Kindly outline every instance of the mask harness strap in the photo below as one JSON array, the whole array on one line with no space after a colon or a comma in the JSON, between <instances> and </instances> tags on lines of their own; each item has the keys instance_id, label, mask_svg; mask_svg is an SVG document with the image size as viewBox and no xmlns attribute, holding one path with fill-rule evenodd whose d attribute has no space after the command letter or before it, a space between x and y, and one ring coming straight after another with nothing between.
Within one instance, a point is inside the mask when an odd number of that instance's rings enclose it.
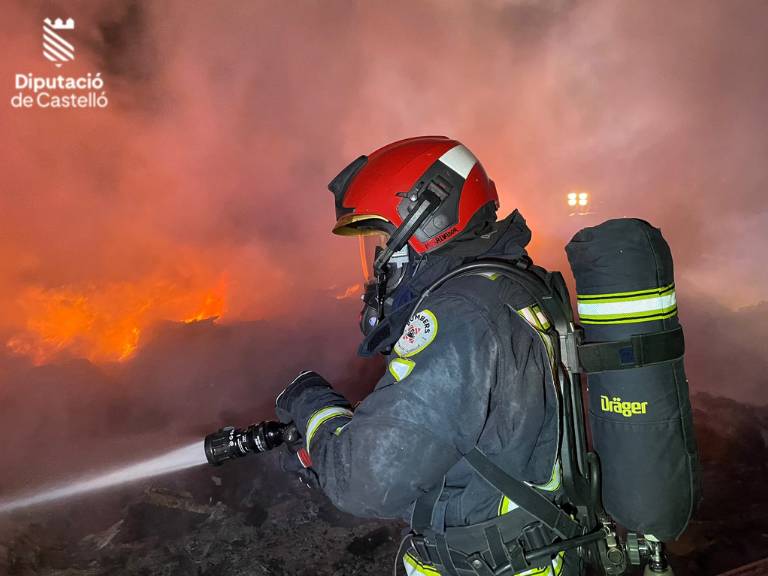
<instances>
[{"instance_id":1,"label":"mask harness strap","mask_svg":"<svg viewBox=\"0 0 768 576\"><path fill-rule=\"evenodd\" d=\"M427 218L437 209L441 202L440 197L426 189L420 196L419 202L395 231L387 242L385 247L378 255L374 263L374 271L377 283L376 294L377 324L381 322L384 316L384 303L386 299L387 276L386 267L391 257L405 246L408 241Z\"/></svg>"}]
</instances>

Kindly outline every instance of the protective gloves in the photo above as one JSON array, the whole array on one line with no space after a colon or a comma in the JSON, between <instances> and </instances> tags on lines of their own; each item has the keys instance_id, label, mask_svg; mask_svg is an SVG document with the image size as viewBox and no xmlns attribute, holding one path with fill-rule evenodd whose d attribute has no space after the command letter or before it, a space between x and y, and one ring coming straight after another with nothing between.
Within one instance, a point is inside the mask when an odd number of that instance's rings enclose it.
<instances>
[{"instance_id":1,"label":"protective gloves","mask_svg":"<svg viewBox=\"0 0 768 576\"><path fill-rule=\"evenodd\" d=\"M298 438L286 443L287 450L280 452L281 468L286 471L297 473L302 483L315 489L320 485L318 475L312 468L311 458L305 443L308 421L317 410L334 406L350 408L349 402L342 396L333 390L326 380L313 371L302 371L278 396L276 400L276 413L280 421L287 424L293 422L298 430Z\"/></svg>"},{"instance_id":2,"label":"protective gloves","mask_svg":"<svg viewBox=\"0 0 768 576\"><path fill-rule=\"evenodd\" d=\"M302 457L302 453L307 453L301 444L299 446L300 450L296 450L287 443L285 449L280 451L279 455L280 465L281 469L286 472L296 474L300 482L305 486L312 489L316 489L320 488L319 478L317 474L311 466L311 460L307 467Z\"/></svg>"},{"instance_id":3,"label":"protective gloves","mask_svg":"<svg viewBox=\"0 0 768 576\"><path fill-rule=\"evenodd\" d=\"M286 423L294 422L301 436L306 437L307 425L310 418L317 411L324 408L335 407L351 408L350 404L347 399L337 392L333 390L328 382L314 371L303 371L278 396L276 400L276 413L281 422Z\"/></svg>"}]
</instances>

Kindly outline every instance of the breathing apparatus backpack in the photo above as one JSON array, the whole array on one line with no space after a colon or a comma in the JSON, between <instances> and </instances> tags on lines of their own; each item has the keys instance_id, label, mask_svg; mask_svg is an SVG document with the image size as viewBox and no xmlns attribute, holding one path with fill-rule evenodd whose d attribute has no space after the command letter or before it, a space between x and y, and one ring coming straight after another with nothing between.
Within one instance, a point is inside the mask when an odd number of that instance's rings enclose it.
<instances>
[{"instance_id":1,"label":"breathing apparatus backpack","mask_svg":"<svg viewBox=\"0 0 768 576\"><path fill-rule=\"evenodd\" d=\"M578 232L565 249L576 281L579 316L585 343L579 347L579 360L583 371L588 373L590 425L594 449L599 457L602 471L602 498L606 511L618 522L631 531L652 535L661 540L675 539L685 530L699 497L699 469L687 383L683 363L684 346L682 329L678 321L671 252L660 231L640 219L617 219Z\"/></svg>"},{"instance_id":2,"label":"breathing apparatus backpack","mask_svg":"<svg viewBox=\"0 0 768 576\"><path fill-rule=\"evenodd\" d=\"M557 385L562 406L561 469L567 507L558 507L529 485L506 474L477 449L464 456L477 473L553 532L559 540L535 549L498 538L496 550L488 550L494 561L489 565L482 554L458 556L480 574L513 574L563 550L578 549L583 559L607 575L624 574L630 566L649 560L645 573L670 574L662 541L678 537L685 530L699 496L698 462L683 362L684 345L682 329L677 321L671 253L659 230L639 219L617 219L579 231L565 248L576 280L580 318L583 328L574 321L570 299L562 274L534 267L526 257L513 262L485 258L465 265L441 277L422 294L413 310L434 290L453 277L484 273L502 274L523 288L549 320L548 336L560 346L554 346ZM581 380L582 373L587 375L592 451L588 449ZM441 565L453 564L451 542L438 534L437 553ZM463 529L472 538L474 528L504 534L504 517ZM627 531L620 537L616 521ZM432 509L429 504L422 507L427 516Z\"/></svg>"}]
</instances>

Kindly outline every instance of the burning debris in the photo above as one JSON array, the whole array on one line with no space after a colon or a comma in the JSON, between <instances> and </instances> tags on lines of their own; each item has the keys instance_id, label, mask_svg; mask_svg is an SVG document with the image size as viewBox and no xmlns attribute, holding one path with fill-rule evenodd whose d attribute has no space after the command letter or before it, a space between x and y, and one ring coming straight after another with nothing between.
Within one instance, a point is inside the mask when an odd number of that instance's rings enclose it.
<instances>
[{"instance_id":1,"label":"burning debris","mask_svg":"<svg viewBox=\"0 0 768 576\"><path fill-rule=\"evenodd\" d=\"M37 365L50 361L63 352L100 362L126 360L134 354L139 344L142 332L160 319L193 322L212 317L219 317L226 312L226 287L224 283L215 288L183 286L166 281L154 280L126 284L112 284L79 289L74 287L56 289L28 288L19 299L19 305L25 315L25 327L8 338L5 343L10 352L32 358Z\"/></svg>"}]
</instances>

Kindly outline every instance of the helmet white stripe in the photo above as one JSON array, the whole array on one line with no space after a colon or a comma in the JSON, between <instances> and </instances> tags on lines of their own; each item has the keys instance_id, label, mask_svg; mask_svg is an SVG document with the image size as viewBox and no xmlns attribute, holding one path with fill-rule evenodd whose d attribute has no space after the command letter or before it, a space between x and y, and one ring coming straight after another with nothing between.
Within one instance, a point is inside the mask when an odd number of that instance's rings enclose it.
<instances>
[{"instance_id":1,"label":"helmet white stripe","mask_svg":"<svg viewBox=\"0 0 768 576\"><path fill-rule=\"evenodd\" d=\"M457 145L443 154L439 159L444 164L459 174L465 179L477 161L477 159L464 145Z\"/></svg>"}]
</instances>

